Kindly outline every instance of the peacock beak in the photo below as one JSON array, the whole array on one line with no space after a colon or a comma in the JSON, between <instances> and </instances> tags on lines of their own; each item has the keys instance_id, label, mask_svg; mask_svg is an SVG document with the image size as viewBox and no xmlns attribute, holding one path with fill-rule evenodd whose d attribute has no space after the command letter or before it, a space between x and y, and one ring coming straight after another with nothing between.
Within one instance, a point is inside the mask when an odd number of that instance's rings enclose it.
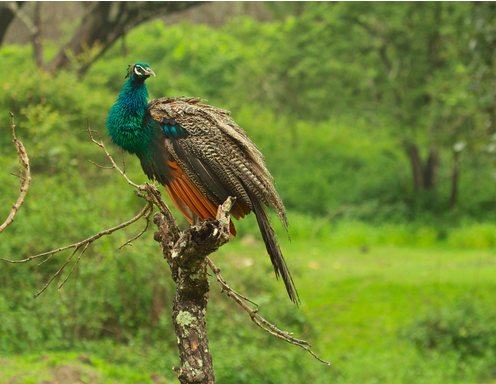
<instances>
[{"instance_id":1,"label":"peacock beak","mask_svg":"<svg viewBox=\"0 0 496 384\"><path fill-rule=\"evenodd\" d=\"M152 69L150 68L145 68L145 73L148 75L153 75L155 78L156 76Z\"/></svg>"}]
</instances>

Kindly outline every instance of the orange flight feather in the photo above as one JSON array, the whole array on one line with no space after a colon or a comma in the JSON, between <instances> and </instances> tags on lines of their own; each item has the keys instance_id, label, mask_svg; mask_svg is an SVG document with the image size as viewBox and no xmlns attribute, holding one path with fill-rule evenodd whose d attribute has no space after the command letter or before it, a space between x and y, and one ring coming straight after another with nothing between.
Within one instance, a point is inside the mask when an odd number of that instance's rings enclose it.
<instances>
[{"instance_id":1,"label":"orange flight feather","mask_svg":"<svg viewBox=\"0 0 496 384\"><path fill-rule=\"evenodd\" d=\"M174 205L179 211L188 221L191 225L193 222L193 218L191 211L202 220L209 218L216 218L217 211L218 207L202 194L199 190L175 162L168 161L168 163L172 169L172 175L176 178L166 185L166 190ZM236 231L234 225L231 220L230 225L230 232L232 236L236 236ZM235 219L239 219L239 215L236 215Z\"/></svg>"}]
</instances>

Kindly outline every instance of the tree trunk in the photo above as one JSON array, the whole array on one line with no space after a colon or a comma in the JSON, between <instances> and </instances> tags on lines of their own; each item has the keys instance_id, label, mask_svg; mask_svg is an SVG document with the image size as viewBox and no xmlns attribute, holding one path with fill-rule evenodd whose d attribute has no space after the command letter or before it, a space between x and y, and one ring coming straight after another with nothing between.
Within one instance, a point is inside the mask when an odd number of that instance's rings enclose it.
<instances>
[{"instance_id":1,"label":"tree trunk","mask_svg":"<svg viewBox=\"0 0 496 384\"><path fill-rule=\"evenodd\" d=\"M451 209L455 208L455 207L457 203L458 195L459 173L459 158L460 152L455 150L453 152L453 163L452 178L451 193L449 207Z\"/></svg>"},{"instance_id":2,"label":"tree trunk","mask_svg":"<svg viewBox=\"0 0 496 384\"><path fill-rule=\"evenodd\" d=\"M439 172L440 160L437 149L434 145L430 145L429 155L426 163L423 168L424 182L424 188L427 190L435 190L438 182L438 176Z\"/></svg>"},{"instance_id":3,"label":"tree trunk","mask_svg":"<svg viewBox=\"0 0 496 384\"><path fill-rule=\"evenodd\" d=\"M431 68L431 72L437 68L441 67L442 63L439 56L439 46L441 39L440 29L442 21L442 2L435 2L431 5L434 7L433 18L433 22L436 28L432 30L427 42L428 42L429 60Z\"/></svg>"},{"instance_id":4,"label":"tree trunk","mask_svg":"<svg viewBox=\"0 0 496 384\"><path fill-rule=\"evenodd\" d=\"M181 367L174 367L179 379L182 384L190 383L215 384L215 378L206 329L205 319L208 301L209 283L207 277L207 256L229 241L229 212L234 200L230 198L218 209L217 220L209 219L203 221L199 224L191 227L183 233L180 233L174 218L164 210L154 215L154 222L159 229L154 238L160 243L165 258L170 266L172 277L177 287L173 305L173 320L179 348Z\"/></svg>"},{"instance_id":5,"label":"tree trunk","mask_svg":"<svg viewBox=\"0 0 496 384\"><path fill-rule=\"evenodd\" d=\"M173 304L173 312L172 316L180 352L180 359L182 368L177 368L173 369L178 373L178 377L181 382L215 383L215 379L211 354L208 345L208 339L206 331L206 323L205 318L208 300L209 284L207 277L207 270L206 263L204 261L186 273L181 273L177 276L178 280L176 280L177 288Z\"/></svg>"},{"instance_id":6,"label":"tree trunk","mask_svg":"<svg viewBox=\"0 0 496 384\"><path fill-rule=\"evenodd\" d=\"M420 156L418 146L412 142L405 145L407 155L410 161L412 172L414 189L415 191L434 190L437 188L440 160L437 148L433 145L430 146L429 153L427 160L423 165Z\"/></svg>"},{"instance_id":7,"label":"tree trunk","mask_svg":"<svg viewBox=\"0 0 496 384\"><path fill-rule=\"evenodd\" d=\"M406 151L410 161L412 171L414 190L417 191L424 189L424 173L423 173L421 161L418 149L418 147L414 144L411 143L406 145Z\"/></svg>"}]
</instances>

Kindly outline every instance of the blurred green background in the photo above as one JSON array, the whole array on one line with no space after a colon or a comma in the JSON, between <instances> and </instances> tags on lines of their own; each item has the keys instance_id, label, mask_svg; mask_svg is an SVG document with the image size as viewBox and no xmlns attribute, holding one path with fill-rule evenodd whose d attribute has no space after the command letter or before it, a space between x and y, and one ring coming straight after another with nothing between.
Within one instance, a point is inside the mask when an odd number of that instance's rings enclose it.
<instances>
[{"instance_id":1,"label":"blurred green background","mask_svg":"<svg viewBox=\"0 0 496 384\"><path fill-rule=\"evenodd\" d=\"M288 212L292 242L286 240L282 227L275 223L284 253L303 302L299 309L290 303L281 282L276 281L253 216L236 223L239 235L212 257L231 286L261 305L260 315L313 344L315 352L333 365L323 366L304 351L265 334L212 283L207 323L217 382L223 383L496 383L496 3L435 3L221 2L185 5L184 9L150 12L150 3L109 3L106 24L128 11L141 17L85 44L81 32L104 3L0 3L0 20L11 12L11 22L0 40L0 220L5 219L18 195L18 159L10 135L10 110L15 114L17 134L30 155L33 180L26 199L13 224L0 235L0 257L18 259L73 243L134 217L144 205L118 173L93 166L89 160L106 166L107 158L85 135L86 121L99 132L117 160L121 154L106 135L105 119L123 84L128 63L148 62L158 77L148 80L149 97L194 96L207 99L209 104L228 109L262 151ZM171 367L179 364L171 317L174 288L151 229L131 246L117 249L146 225L143 221L92 244L62 290L56 291L65 274L36 299L32 298L69 255L60 254L39 268L35 264L0 264L0 383L177 383ZM136 158L126 156L127 175L136 183L147 181ZM80 51L66 48L76 38ZM62 64L54 60L61 55L67 58Z\"/></svg>"}]
</instances>

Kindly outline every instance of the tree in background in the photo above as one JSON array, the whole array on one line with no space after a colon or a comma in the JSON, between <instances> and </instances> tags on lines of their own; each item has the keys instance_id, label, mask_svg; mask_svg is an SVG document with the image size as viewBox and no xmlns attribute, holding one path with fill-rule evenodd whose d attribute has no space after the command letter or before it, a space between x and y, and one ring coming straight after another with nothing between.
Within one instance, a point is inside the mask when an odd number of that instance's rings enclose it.
<instances>
[{"instance_id":1,"label":"tree in background","mask_svg":"<svg viewBox=\"0 0 496 384\"><path fill-rule=\"evenodd\" d=\"M164 14L171 14L197 5L202 2L169 1L171 2L87 2L86 11L80 26L74 33L71 41L61 48L57 55L47 67L52 72L68 65L70 61L69 52L76 57L77 61L82 61L79 73L84 74L92 63L100 57L116 40L125 35L128 31L141 23ZM83 59L88 48L96 48L96 52L88 59Z\"/></svg>"},{"instance_id":2,"label":"tree in background","mask_svg":"<svg viewBox=\"0 0 496 384\"><path fill-rule=\"evenodd\" d=\"M353 119L365 121L370 130L393 142L390 152L401 160L400 179L405 173L408 180L385 200L436 211L457 206L458 186L465 176L460 171L492 134L495 106L493 91L494 75L493 53L494 7L489 3L342 3L272 3L258 7L258 17L241 17L231 24L226 16L239 15L240 11L226 9L224 3L191 8L187 15L196 23L209 23L208 17L216 12L223 15L210 23L220 28L190 29L179 39L163 31L157 34L176 43L166 44L156 36L139 35L144 48L139 54L150 55L177 76L167 79L167 88L179 77L187 78L189 95L223 100L232 111L260 107L282 120L294 120L284 128L290 138L287 144L294 149L310 145L305 139L314 136L314 131L303 132L296 122L322 127L332 119L353 123ZM154 4L135 5L114 2L80 5L85 11L77 30L48 66L54 72L70 63L82 75L103 54L106 60L126 57L126 50L113 49L110 56L108 49L120 36L124 47L133 47L133 53L137 53L135 41L124 44L124 36L131 27L152 18ZM315 150L301 156L313 156L302 169L322 162L313 160L317 155ZM333 204L363 204L363 193L348 201ZM383 197L388 185L366 193L366 198L374 193ZM454 151L454 143L467 143L462 153ZM159 49L165 50L169 60L163 62ZM171 94L184 94L184 88L176 87ZM323 181L322 191L335 181ZM449 184L451 189L448 197L444 186ZM44 60L36 51L37 63ZM218 23L223 20L227 23L222 28ZM209 43L204 33L211 35ZM165 30L170 30L170 19Z\"/></svg>"},{"instance_id":3,"label":"tree in background","mask_svg":"<svg viewBox=\"0 0 496 384\"><path fill-rule=\"evenodd\" d=\"M239 80L249 91L250 101L268 105L283 114L289 114L301 120L324 121L328 116L345 115L363 116L370 120L371 130L388 130L410 162L412 190L416 199L425 197L434 204L443 153L451 152L454 144L462 140L474 145L487 136L485 124L491 124L496 104L493 92L494 73L493 56L495 7L489 3L474 4L468 3L384 3L307 3L297 16L288 16L278 35L274 33L261 49L259 66L246 69L252 75ZM458 184L458 171L452 175L454 187ZM456 205L456 199L451 198L451 206Z\"/></svg>"},{"instance_id":4,"label":"tree in background","mask_svg":"<svg viewBox=\"0 0 496 384\"><path fill-rule=\"evenodd\" d=\"M70 41L62 46L57 54L45 68L53 73L57 70L68 66L71 61L78 63L78 71L80 75L84 74L95 60L96 60L116 41L137 25L162 15L175 13L202 4L196 1L188 2L181 1L173 2L112 2L83 2L84 12L80 26L74 32ZM2 21L0 32L0 43L15 14L21 17L30 30L34 42L35 60L38 66L43 67L40 34L42 28L40 18L40 4L37 3L34 22L19 10L23 3L17 2L21 5L8 3L0 8L0 17Z\"/></svg>"}]
</instances>

